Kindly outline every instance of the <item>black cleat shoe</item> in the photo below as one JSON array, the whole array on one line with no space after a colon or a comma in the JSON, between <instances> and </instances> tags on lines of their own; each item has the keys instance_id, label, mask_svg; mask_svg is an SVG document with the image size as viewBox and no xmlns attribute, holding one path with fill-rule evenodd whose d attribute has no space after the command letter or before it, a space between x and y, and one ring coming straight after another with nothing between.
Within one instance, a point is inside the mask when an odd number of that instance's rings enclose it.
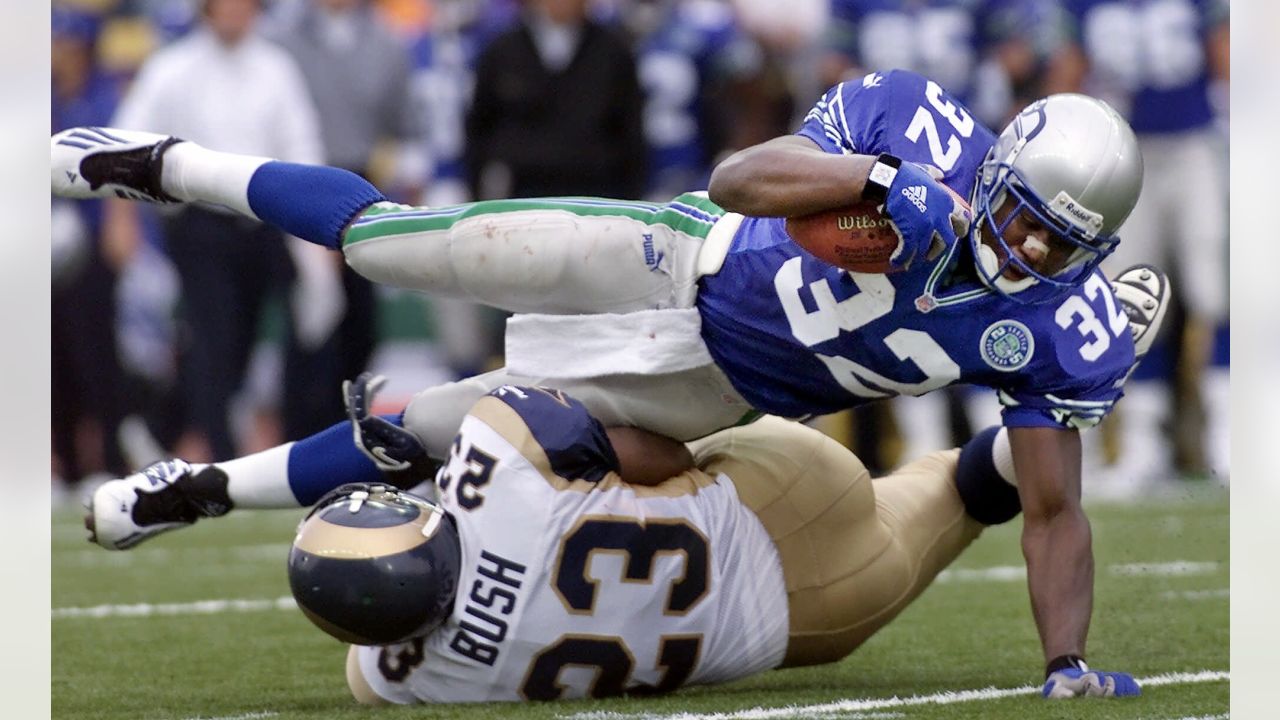
<instances>
[{"instance_id":1,"label":"black cleat shoe","mask_svg":"<svg viewBox=\"0 0 1280 720\"><path fill-rule=\"evenodd\" d=\"M233 507L226 491L227 476L215 466L207 466L197 470L184 461L175 459L156 463L132 475L105 483L96 490L89 501L85 524L90 533L89 540L108 549L119 550L128 549L158 534L190 525L201 517L216 517L227 513Z\"/></svg>"},{"instance_id":2,"label":"black cleat shoe","mask_svg":"<svg viewBox=\"0 0 1280 720\"><path fill-rule=\"evenodd\" d=\"M180 201L161 188L162 156L168 148L183 141L173 137L143 132L81 126L61 132L51 138L51 190L55 195L71 198L117 197L153 203L175 203Z\"/></svg>"}]
</instances>

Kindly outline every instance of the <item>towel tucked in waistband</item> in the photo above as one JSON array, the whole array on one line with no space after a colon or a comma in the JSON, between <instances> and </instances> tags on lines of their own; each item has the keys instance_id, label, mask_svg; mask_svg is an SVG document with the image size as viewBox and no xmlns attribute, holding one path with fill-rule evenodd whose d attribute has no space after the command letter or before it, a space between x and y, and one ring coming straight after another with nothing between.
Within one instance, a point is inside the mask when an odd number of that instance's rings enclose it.
<instances>
[{"instance_id":1,"label":"towel tucked in waistband","mask_svg":"<svg viewBox=\"0 0 1280 720\"><path fill-rule=\"evenodd\" d=\"M701 320L696 308L639 311L621 314L564 315L518 314L508 319L505 344L507 370L515 375L569 379L579 379L624 374L656 375L673 373L714 364L700 334Z\"/></svg>"}]
</instances>

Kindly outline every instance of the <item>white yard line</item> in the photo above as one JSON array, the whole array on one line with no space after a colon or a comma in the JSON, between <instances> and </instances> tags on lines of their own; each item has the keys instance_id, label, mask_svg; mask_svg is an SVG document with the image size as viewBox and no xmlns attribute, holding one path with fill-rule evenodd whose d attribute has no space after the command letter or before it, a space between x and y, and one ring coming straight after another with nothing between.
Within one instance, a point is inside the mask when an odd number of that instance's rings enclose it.
<instances>
[{"instance_id":1,"label":"white yard line","mask_svg":"<svg viewBox=\"0 0 1280 720\"><path fill-rule=\"evenodd\" d=\"M87 566L100 563L125 564L136 562L164 564L232 561L245 562L282 560L287 556L288 544L272 543L223 548L152 549L142 552L126 552L110 553L98 550L78 551L71 556L71 562ZM53 608L52 619L81 618L132 617L159 615L213 614L227 612L249 612L276 609L292 609L295 605L289 596L273 600L255 599L222 599L180 603L145 603ZM1179 577L1217 573L1221 566L1216 562L1173 561L1161 563L1137 563L1108 566L1109 574L1126 577ZM1025 566L995 566L984 568L954 568L942 571L936 578L936 583L969 582L1019 582L1025 580ZM1162 599L1206 600L1229 598L1229 589L1182 591L1167 591L1161 594Z\"/></svg>"},{"instance_id":2,"label":"white yard line","mask_svg":"<svg viewBox=\"0 0 1280 720\"><path fill-rule=\"evenodd\" d=\"M996 566L984 568L953 568L944 570L936 577L935 582L941 583L956 582L1011 582L1024 580L1026 576L1025 566Z\"/></svg>"},{"instance_id":3,"label":"white yard line","mask_svg":"<svg viewBox=\"0 0 1280 720\"><path fill-rule=\"evenodd\" d=\"M206 717L203 715L197 715L194 717L183 717L183 720L258 720L262 717L274 717L280 713L267 710L260 712L246 712L242 715L220 715L217 717Z\"/></svg>"},{"instance_id":4,"label":"white yard line","mask_svg":"<svg viewBox=\"0 0 1280 720\"><path fill-rule=\"evenodd\" d=\"M139 564L184 564L213 563L230 561L241 562L270 562L283 563L291 547L290 543L266 543L262 544L225 547L150 548L142 550L122 552L107 552L101 549L93 548L66 553L55 553L56 562L84 567L105 566L119 566Z\"/></svg>"},{"instance_id":5,"label":"white yard line","mask_svg":"<svg viewBox=\"0 0 1280 720\"><path fill-rule=\"evenodd\" d=\"M1222 566L1217 562L1198 562L1178 560L1169 562L1116 564L1108 566L1107 571L1113 576L1132 577L1138 576L1151 577L1182 577L1217 573ZM936 582L942 583L953 582L1010 582L1025 580L1025 566L1015 565L980 568L953 568L942 571L936 578Z\"/></svg>"},{"instance_id":6,"label":"white yard line","mask_svg":"<svg viewBox=\"0 0 1280 720\"><path fill-rule=\"evenodd\" d=\"M274 599L253 599L207 600L184 603L141 603L129 605L103 605L88 607L76 607L56 608L52 610L52 619L126 617L144 617L158 615L174 615L217 614L229 612L256 612L272 610L295 610L297 606L291 595Z\"/></svg>"},{"instance_id":7,"label":"white yard line","mask_svg":"<svg viewBox=\"0 0 1280 720\"><path fill-rule=\"evenodd\" d=\"M1230 599L1230 592L1229 588L1220 588L1218 589L1183 591L1165 591L1160 594L1161 599L1177 599L1193 601L1224 599Z\"/></svg>"},{"instance_id":8,"label":"white yard line","mask_svg":"<svg viewBox=\"0 0 1280 720\"><path fill-rule=\"evenodd\" d=\"M556 716L565 720L785 720L818 715L827 716L845 716L849 713L892 708L928 705L945 705L964 702L991 700L1040 693L1039 685L1005 689L991 688L972 690L950 691L923 696L858 699L851 699L813 705L772 708L759 707L733 712L711 713L622 713L597 711ZM1213 671L1203 671L1196 673L1171 673L1139 679L1139 683L1145 688L1167 685L1228 681L1230 677L1229 672Z\"/></svg>"},{"instance_id":9,"label":"white yard line","mask_svg":"<svg viewBox=\"0 0 1280 720\"><path fill-rule=\"evenodd\" d=\"M1200 575L1216 573L1219 568L1219 562L1206 562L1175 561L1159 563L1135 563L1109 566L1112 575L1127 576L1183 576Z\"/></svg>"}]
</instances>

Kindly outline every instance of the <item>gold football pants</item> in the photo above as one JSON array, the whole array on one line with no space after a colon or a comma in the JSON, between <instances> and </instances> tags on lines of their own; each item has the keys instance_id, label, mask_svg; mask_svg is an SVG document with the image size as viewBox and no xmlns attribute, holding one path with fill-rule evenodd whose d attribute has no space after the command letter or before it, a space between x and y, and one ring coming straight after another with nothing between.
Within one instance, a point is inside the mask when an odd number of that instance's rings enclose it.
<instances>
[{"instance_id":1,"label":"gold football pants","mask_svg":"<svg viewBox=\"0 0 1280 720\"><path fill-rule=\"evenodd\" d=\"M723 472L734 481L741 499L757 515L779 549L790 610L790 635L783 667L831 662L846 656L897 615L978 535L984 527L966 514L954 482L959 449L935 452L912 462L887 477L873 480L862 462L834 440L800 424L769 417L748 425L728 430L691 445L698 465L710 473Z\"/></svg>"}]
</instances>

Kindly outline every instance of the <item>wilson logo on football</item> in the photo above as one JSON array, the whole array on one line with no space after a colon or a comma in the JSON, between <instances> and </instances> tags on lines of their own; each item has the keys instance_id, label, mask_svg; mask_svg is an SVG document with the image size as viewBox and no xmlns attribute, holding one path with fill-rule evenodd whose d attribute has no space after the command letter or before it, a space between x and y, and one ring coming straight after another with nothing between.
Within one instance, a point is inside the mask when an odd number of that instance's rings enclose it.
<instances>
[{"instance_id":1,"label":"wilson logo on football","mask_svg":"<svg viewBox=\"0 0 1280 720\"><path fill-rule=\"evenodd\" d=\"M862 230L873 229L887 225L890 221L886 218L874 218L863 216L842 215L836 218L837 229L843 231Z\"/></svg>"}]
</instances>

